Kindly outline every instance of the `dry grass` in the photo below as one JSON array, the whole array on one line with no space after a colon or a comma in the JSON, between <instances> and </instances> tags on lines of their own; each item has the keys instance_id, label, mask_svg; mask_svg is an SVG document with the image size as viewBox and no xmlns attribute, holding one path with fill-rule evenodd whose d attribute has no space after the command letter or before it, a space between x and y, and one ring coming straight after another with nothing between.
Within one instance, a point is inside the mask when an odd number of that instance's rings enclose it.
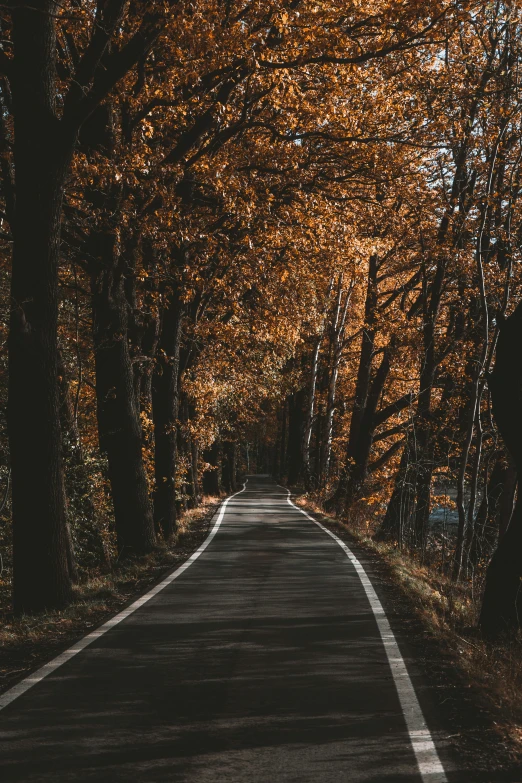
<instances>
[{"instance_id":1,"label":"dry grass","mask_svg":"<svg viewBox=\"0 0 522 783\"><path fill-rule=\"evenodd\" d=\"M9 686L24 673L47 660L73 641L101 623L155 583L167 572L188 558L207 535L211 518L220 502L219 498L205 497L200 507L188 511L180 517L177 537L170 546L163 545L148 556L117 564L110 573L93 575L75 586L75 601L66 609L18 617L13 615L8 605L0 606L0 690Z\"/></svg>"},{"instance_id":2,"label":"dry grass","mask_svg":"<svg viewBox=\"0 0 522 783\"><path fill-rule=\"evenodd\" d=\"M483 641L477 628L477 623L480 606L480 591L469 582L454 583L435 563L423 564L413 555L400 550L391 544L373 541L370 526L360 516L355 524L324 515L320 503L302 494L296 502L321 516L321 521L354 538L366 550L372 553L385 563L391 578L402 590L416 614L428 631L441 642L470 686L476 689L503 740L508 740L515 755L522 754L522 637L504 640L503 643L492 646Z\"/></svg>"}]
</instances>

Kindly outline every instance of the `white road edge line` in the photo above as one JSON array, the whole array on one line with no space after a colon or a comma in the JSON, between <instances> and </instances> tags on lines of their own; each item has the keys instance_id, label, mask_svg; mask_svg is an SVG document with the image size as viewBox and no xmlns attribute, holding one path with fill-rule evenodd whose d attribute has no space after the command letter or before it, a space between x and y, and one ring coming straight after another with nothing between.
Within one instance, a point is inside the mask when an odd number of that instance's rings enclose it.
<instances>
[{"instance_id":1,"label":"white road edge line","mask_svg":"<svg viewBox=\"0 0 522 783\"><path fill-rule=\"evenodd\" d=\"M66 650L5 692L0 697L0 711L16 699L47 677L72 658L132 614L174 581L196 561L209 545L215 536L222 522L227 505L231 499L245 491L246 487L246 481L243 489L224 500L220 507L217 518L208 536L196 551L180 566L171 573L161 582L126 608L111 618L98 628L88 634Z\"/></svg>"},{"instance_id":2,"label":"white road edge line","mask_svg":"<svg viewBox=\"0 0 522 783\"><path fill-rule=\"evenodd\" d=\"M446 775L424 716L398 645L381 603L363 566L350 549L342 540L292 501L290 491L284 487L280 487L288 492L287 502L330 536L342 548L358 574L375 617L386 652L410 739L423 783L448 783Z\"/></svg>"}]
</instances>

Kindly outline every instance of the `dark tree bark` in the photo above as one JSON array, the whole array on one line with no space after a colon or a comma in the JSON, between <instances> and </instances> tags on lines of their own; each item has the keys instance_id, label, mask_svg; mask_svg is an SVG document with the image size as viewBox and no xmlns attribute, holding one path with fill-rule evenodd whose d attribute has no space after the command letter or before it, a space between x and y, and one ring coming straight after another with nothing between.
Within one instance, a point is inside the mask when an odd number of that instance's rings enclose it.
<instances>
[{"instance_id":1,"label":"dark tree bark","mask_svg":"<svg viewBox=\"0 0 522 783\"><path fill-rule=\"evenodd\" d=\"M320 487L324 487L328 481L330 466L331 450L333 438L334 418L335 412L338 376L344 347L344 336L350 293L347 293L344 305L342 307L342 296L338 296L335 316L331 331L331 365L329 369L328 388L324 426L324 433L318 451L318 482ZM340 295L343 291L339 290Z\"/></svg>"},{"instance_id":2,"label":"dark tree bark","mask_svg":"<svg viewBox=\"0 0 522 783\"><path fill-rule=\"evenodd\" d=\"M107 230L93 236L91 240L91 256L94 260L91 281L93 316L93 337L95 353L97 409L100 449L107 454L114 509L119 553L125 555L146 553L155 546L155 538L153 520L142 456L142 430L135 394L133 370L127 335L128 319L128 304L124 289L125 264L118 253L116 235Z\"/></svg>"},{"instance_id":3,"label":"dark tree bark","mask_svg":"<svg viewBox=\"0 0 522 783\"><path fill-rule=\"evenodd\" d=\"M378 257L374 253L369 260L367 288L365 306L365 313L354 401L352 411L345 465L341 473L336 491L325 507L333 509L341 513L344 509L347 501L348 487L352 470L352 456L356 449L361 425L364 416L371 380L372 362L373 358L376 332L376 311L378 300L378 272L379 266Z\"/></svg>"},{"instance_id":4,"label":"dark tree bark","mask_svg":"<svg viewBox=\"0 0 522 783\"><path fill-rule=\"evenodd\" d=\"M192 504L195 508L201 501L201 493L199 483L199 444L193 437L190 440L190 475L189 473L191 490Z\"/></svg>"},{"instance_id":5,"label":"dark tree bark","mask_svg":"<svg viewBox=\"0 0 522 783\"><path fill-rule=\"evenodd\" d=\"M422 299L423 315L422 331L423 341L423 356L420 377L420 388L417 407L416 455L417 459L415 464L416 474L415 479L416 493L415 526L415 538L417 546L423 550L426 544L431 503L431 487L435 463L434 459L435 449L435 434L433 429L432 400L434 381L439 359L436 352L436 328L439 312L446 267L445 257L441 257L438 261L434 278L428 291L426 284Z\"/></svg>"},{"instance_id":6,"label":"dark tree bark","mask_svg":"<svg viewBox=\"0 0 522 783\"><path fill-rule=\"evenodd\" d=\"M391 347L386 347L382 360L371 382L365 403L364 410L358 429L356 439L348 452L348 457L350 468L346 485L346 493L344 497L344 502L349 505L357 498L363 487L367 475L375 428L375 418L377 406L383 390L390 368L390 357Z\"/></svg>"},{"instance_id":7,"label":"dark tree bark","mask_svg":"<svg viewBox=\"0 0 522 783\"><path fill-rule=\"evenodd\" d=\"M152 396L155 446L155 470L154 519L157 531L161 530L165 539L169 539L176 530L176 489L177 451L177 424L179 409L179 376L183 307L177 291L173 289L169 292L167 305L163 312L156 362L152 380Z\"/></svg>"},{"instance_id":8,"label":"dark tree bark","mask_svg":"<svg viewBox=\"0 0 522 783\"><path fill-rule=\"evenodd\" d=\"M315 438L313 458L314 469L316 478L316 485L318 489L323 489L325 482L325 474L323 458L325 451L325 443L327 439L325 431L326 415L320 410L318 410L315 423Z\"/></svg>"},{"instance_id":9,"label":"dark tree bark","mask_svg":"<svg viewBox=\"0 0 522 783\"><path fill-rule=\"evenodd\" d=\"M222 481L223 488L228 495L237 491L237 444L232 441L227 441L224 443L223 454Z\"/></svg>"},{"instance_id":10,"label":"dark tree bark","mask_svg":"<svg viewBox=\"0 0 522 783\"><path fill-rule=\"evenodd\" d=\"M381 525L375 537L379 541L396 541L401 548L406 542L411 543L412 537L412 522L415 504L414 469L412 469L412 444L413 438L410 436L405 443L395 481L394 489Z\"/></svg>"},{"instance_id":11,"label":"dark tree bark","mask_svg":"<svg viewBox=\"0 0 522 783\"><path fill-rule=\"evenodd\" d=\"M281 423L281 434L279 455L279 477L282 481L286 477L287 461L287 421L288 417L287 413L288 403L286 398L283 403L281 414L282 418Z\"/></svg>"},{"instance_id":12,"label":"dark tree bark","mask_svg":"<svg viewBox=\"0 0 522 783\"><path fill-rule=\"evenodd\" d=\"M203 452L203 461L209 464L212 469L206 470L203 475L203 493L212 496L220 496L222 489L221 478L221 465L222 449L220 441L216 440L211 447Z\"/></svg>"},{"instance_id":13,"label":"dark tree bark","mask_svg":"<svg viewBox=\"0 0 522 783\"><path fill-rule=\"evenodd\" d=\"M510 632L519 628L522 615L522 493L519 492L509 526L500 541L488 568L480 618L480 626L484 635L493 641L504 632ZM494 368L489 379L493 413L498 428L515 466L519 482L522 475L522 361L520 357L520 347L522 343L522 303L519 303L513 314L501 324Z\"/></svg>"},{"instance_id":14,"label":"dark tree bark","mask_svg":"<svg viewBox=\"0 0 522 783\"><path fill-rule=\"evenodd\" d=\"M74 137L57 118L55 100L56 93L55 62L56 55L55 4L49 0L37 0L27 5L22 4L13 9L13 31L14 53L12 80L15 142L14 146L16 202L13 224L14 244L13 252L9 346L9 387L8 420L12 475L14 606L18 613L63 606L72 598L62 461L62 454L57 377L57 320L58 262L63 189L74 146Z\"/></svg>"},{"instance_id":15,"label":"dark tree bark","mask_svg":"<svg viewBox=\"0 0 522 783\"><path fill-rule=\"evenodd\" d=\"M508 527L513 510L515 492L516 488L516 470L506 458L505 453L500 453L496 458L479 507L474 525L468 528L468 540L466 546L467 560L473 567L483 558L490 555L497 539L502 538Z\"/></svg>"},{"instance_id":16,"label":"dark tree bark","mask_svg":"<svg viewBox=\"0 0 522 783\"><path fill-rule=\"evenodd\" d=\"M272 461L271 472L273 477L278 481L280 474L280 461L281 447L282 425L281 411L277 408L276 412L277 432L272 455Z\"/></svg>"},{"instance_id":17,"label":"dark tree bark","mask_svg":"<svg viewBox=\"0 0 522 783\"><path fill-rule=\"evenodd\" d=\"M303 407L305 390L300 390L288 398L288 431L287 452L288 482L291 486L297 484L302 475L302 442L305 423L305 417Z\"/></svg>"},{"instance_id":18,"label":"dark tree bark","mask_svg":"<svg viewBox=\"0 0 522 783\"><path fill-rule=\"evenodd\" d=\"M315 411L315 403L317 379L319 364L319 354L323 337L322 330L320 334L316 339L313 348L311 362L311 366L309 387L306 402L306 411L304 419L304 427L302 447L302 454L303 476L305 489L309 491L315 483L315 479L312 475L310 450L313 430Z\"/></svg>"}]
</instances>

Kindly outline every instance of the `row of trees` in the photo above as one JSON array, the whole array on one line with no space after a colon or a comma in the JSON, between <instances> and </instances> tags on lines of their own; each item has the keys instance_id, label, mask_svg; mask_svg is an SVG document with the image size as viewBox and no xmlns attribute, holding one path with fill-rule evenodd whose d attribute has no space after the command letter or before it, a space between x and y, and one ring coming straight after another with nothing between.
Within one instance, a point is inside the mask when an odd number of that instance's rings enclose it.
<instances>
[{"instance_id":1,"label":"row of trees","mask_svg":"<svg viewBox=\"0 0 522 783\"><path fill-rule=\"evenodd\" d=\"M323 2L88 2L37 0L1 11L0 100L3 297L9 302L8 421L9 450L3 454L12 476L13 577L15 610L21 612L66 604L79 572L118 556L141 555L175 534L177 513L205 493L234 488L238 471L257 465L317 493L339 513L352 513L370 502L382 517L378 535L424 553L429 547L430 511L442 480L455 492L458 523L450 569L458 580L488 561L501 531L501 542L489 569L482 627L492 634L516 623L521 565L522 506L513 512L519 451L518 310L514 310L519 282L521 122L519 81L521 8L515 3L376 0L370 4Z\"/></svg>"},{"instance_id":2,"label":"row of trees","mask_svg":"<svg viewBox=\"0 0 522 783\"><path fill-rule=\"evenodd\" d=\"M367 513L368 499L379 510L375 535L426 556L430 543L430 513L438 501L456 509L458 519L446 568L456 580L482 574L489 561L481 618L482 630L491 637L518 625L521 554L522 507L515 500L520 457L520 376L519 347L521 312L518 301L521 226L519 204L522 151L520 88L520 7L516 4L477 4L458 20L434 57L419 70L407 69L409 99L402 92L401 101L409 109L408 128L393 137L392 161L399 169L383 169L384 151L373 171L376 192L370 208L357 206L358 231L375 240L373 250L353 271L335 271L324 289L324 312L302 355L300 382L284 404L279 441L295 438L300 443L287 451L289 480L303 479L308 489L321 492L327 507L342 514Z\"/></svg>"}]
</instances>

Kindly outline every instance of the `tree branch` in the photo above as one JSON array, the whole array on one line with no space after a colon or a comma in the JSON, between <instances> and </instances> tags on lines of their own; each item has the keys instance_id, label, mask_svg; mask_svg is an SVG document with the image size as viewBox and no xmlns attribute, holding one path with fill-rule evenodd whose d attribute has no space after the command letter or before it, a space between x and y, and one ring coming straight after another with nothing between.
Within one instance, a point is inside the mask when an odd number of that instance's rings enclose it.
<instances>
[{"instance_id":1,"label":"tree branch","mask_svg":"<svg viewBox=\"0 0 522 783\"><path fill-rule=\"evenodd\" d=\"M176 145L165 157L162 161L163 165L179 163L186 154L202 137L210 128L215 118L215 109L217 104L223 105L227 103L234 89L240 81L246 77L247 73L246 69L241 69L234 79L230 79L223 83L217 93L214 103L196 119L192 126L180 136Z\"/></svg>"},{"instance_id":2,"label":"tree branch","mask_svg":"<svg viewBox=\"0 0 522 783\"><path fill-rule=\"evenodd\" d=\"M385 464L400 448L404 446L405 442L405 439L403 439L395 442L391 447L372 463L368 466L368 472L371 473L377 470Z\"/></svg>"},{"instance_id":3,"label":"tree branch","mask_svg":"<svg viewBox=\"0 0 522 783\"><path fill-rule=\"evenodd\" d=\"M149 14L145 16L139 29L123 48L109 57L105 68L94 80L92 88L79 100L75 99L80 94L76 91L69 92L64 109L64 121L75 128L79 128L105 98L119 81L133 68L141 57L148 53L161 32L165 23L165 18L163 14Z\"/></svg>"},{"instance_id":4,"label":"tree branch","mask_svg":"<svg viewBox=\"0 0 522 783\"><path fill-rule=\"evenodd\" d=\"M391 416L410 406L414 395L410 392L404 395L393 403L390 404L381 409L374 417L373 422L374 428L375 428L387 421Z\"/></svg>"},{"instance_id":5,"label":"tree branch","mask_svg":"<svg viewBox=\"0 0 522 783\"><path fill-rule=\"evenodd\" d=\"M122 21L125 12L126 4L125 0L109 0L104 3L98 2L93 25L93 31L88 45L79 62L65 100L65 107L78 102L83 98L86 89L94 77L102 58L105 53L115 31Z\"/></svg>"}]
</instances>

